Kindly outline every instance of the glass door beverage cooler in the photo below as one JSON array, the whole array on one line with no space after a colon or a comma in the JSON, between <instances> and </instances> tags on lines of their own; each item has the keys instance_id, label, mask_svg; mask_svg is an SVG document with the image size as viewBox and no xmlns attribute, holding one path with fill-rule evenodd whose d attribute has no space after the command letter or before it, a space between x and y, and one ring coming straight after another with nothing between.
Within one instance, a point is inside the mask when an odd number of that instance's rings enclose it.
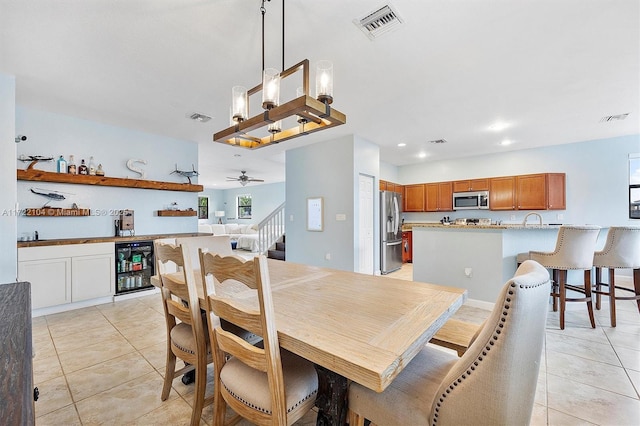
<instances>
[{"instance_id":1,"label":"glass door beverage cooler","mask_svg":"<svg viewBox=\"0 0 640 426\"><path fill-rule=\"evenodd\" d=\"M149 278L154 275L154 264L153 241L133 241L129 242L115 243L116 295L148 289L154 287Z\"/></svg>"}]
</instances>

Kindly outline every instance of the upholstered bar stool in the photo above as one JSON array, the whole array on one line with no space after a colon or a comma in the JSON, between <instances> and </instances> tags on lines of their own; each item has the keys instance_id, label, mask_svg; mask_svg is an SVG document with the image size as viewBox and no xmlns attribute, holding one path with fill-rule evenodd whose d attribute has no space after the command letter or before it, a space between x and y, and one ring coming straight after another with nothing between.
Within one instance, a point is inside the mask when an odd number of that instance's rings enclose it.
<instances>
[{"instance_id":1,"label":"upholstered bar stool","mask_svg":"<svg viewBox=\"0 0 640 426\"><path fill-rule=\"evenodd\" d=\"M600 229L599 226L586 225L584 226L560 226L558 234L555 250L551 252L529 251L529 258L536 261L545 267L552 270L553 281L551 295L553 299L553 310L557 311L559 301L560 309L560 329L564 329L565 323L565 314L566 302L586 302L591 326L595 329L591 290L591 271L593 267L593 254ZM584 270L584 282L583 286L567 284L567 270ZM567 289L584 294L584 297L575 297L567 298Z\"/></svg>"},{"instance_id":2,"label":"upholstered bar stool","mask_svg":"<svg viewBox=\"0 0 640 426\"><path fill-rule=\"evenodd\" d=\"M640 227L610 227L605 244L601 251L595 252L593 262L595 269L595 288L592 292L596 294L596 310L601 308L601 295L609 296L611 326L616 328L616 300L636 300L640 311ZM616 286L614 278L615 269L633 269L633 279L634 289ZM603 268L608 268L609 273L608 283L603 283L601 277ZM635 294L632 296L620 296L615 293L617 289ZM602 287L607 287L607 291L602 290Z\"/></svg>"}]
</instances>

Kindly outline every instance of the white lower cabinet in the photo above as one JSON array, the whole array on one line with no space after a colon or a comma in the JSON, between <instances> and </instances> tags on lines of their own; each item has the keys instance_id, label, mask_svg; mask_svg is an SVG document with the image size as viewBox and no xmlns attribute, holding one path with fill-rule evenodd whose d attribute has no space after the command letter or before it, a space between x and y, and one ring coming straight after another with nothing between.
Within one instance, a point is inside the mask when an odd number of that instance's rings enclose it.
<instances>
[{"instance_id":1,"label":"white lower cabinet","mask_svg":"<svg viewBox=\"0 0 640 426\"><path fill-rule=\"evenodd\" d=\"M27 281L31 283L31 291L32 309L36 309L63 304L71 302L71 258L60 258L36 260L22 261L18 261L18 275L20 281Z\"/></svg>"},{"instance_id":2,"label":"white lower cabinet","mask_svg":"<svg viewBox=\"0 0 640 426\"><path fill-rule=\"evenodd\" d=\"M78 256L72 258L72 276L71 285L72 289L71 293L73 302L114 295L114 253L112 249L110 254L86 256Z\"/></svg>"},{"instance_id":3,"label":"white lower cabinet","mask_svg":"<svg viewBox=\"0 0 640 426\"><path fill-rule=\"evenodd\" d=\"M22 248L18 249L18 275L20 281L27 281L31 282L32 304L32 309L44 308L69 303L111 296L115 294L114 249L114 243L105 243L81 244Z\"/></svg>"}]
</instances>

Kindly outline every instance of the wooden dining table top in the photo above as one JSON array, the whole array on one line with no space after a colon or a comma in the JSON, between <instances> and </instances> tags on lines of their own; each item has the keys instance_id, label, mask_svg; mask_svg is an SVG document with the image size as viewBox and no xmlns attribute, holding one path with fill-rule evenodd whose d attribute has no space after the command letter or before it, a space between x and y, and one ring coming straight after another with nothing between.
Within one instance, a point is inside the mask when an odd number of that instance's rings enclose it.
<instances>
[{"instance_id":1,"label":"wooden dining table top","mask_svg":"<svg viewBox=\"0 0 640 426\"><path fill-rule=\"evenodd\" d=\"M383 391L431 338L444 323L466 300L467 290L423 283L305 265L269 259L268 263L280 346L327 369L378 392ZM199 270L195 272L200 301L204 304L203 291ZM172 279L184 280L180 272L168 274ZM156 287L160 285L157 275L152 281Z\"/></svg>"}]
</instances>

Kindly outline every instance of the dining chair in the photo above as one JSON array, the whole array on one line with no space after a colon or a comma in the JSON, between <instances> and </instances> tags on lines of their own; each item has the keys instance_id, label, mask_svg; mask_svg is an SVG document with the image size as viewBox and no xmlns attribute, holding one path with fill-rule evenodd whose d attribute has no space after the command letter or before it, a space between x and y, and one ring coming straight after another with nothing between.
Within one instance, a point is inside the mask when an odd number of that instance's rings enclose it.
<instances>
[{"instance_id":1,"label":"dining chair","mask_svg":"<svg viewBox=\"0 0 640 426\"><path fill-rule=\"evenodd\" d=\"M233 254L230 237L227 235L219 235L215 236L177 237L176 239L176 245L181 245L186 248L192 262L191 262L194 269L199 268L198 251L201 248L212 253L216 253L222 256L227 256Z\"/></svg>"},{"instance_id":2,"label":"dining chair","mask_svg":"<svg viewBox=\"0 0 640 426\"><path fill-rule=\"evenodd\" d=\"M279 347L269 275L266 256L260 255L248 261L234 255L225 257L200 251L200 266L203 277L206 310L209 318L209 334L214 354L214 425L224 425L227 404L238 415L257 425L290 425L303 416L314 405L318 390L318 379L316 371L312 363ZM216 316L262 337L262 346L254 346L236 334L215 324Z\"/></svg>"},{"instance_id":3,"label":"dining chair","mask_svg":"<svg viewBox=\"0 0 640 426\"><path fill-rule=\"evenodd\" d=\"M383 392L378 393L354 382L348 387L349 426L362 426L366 418L376 425L433 425L528 424L532 413L544 339L550 281L548 271L536 262L527 260L517 270L513 278L504 285L491 313L478 336L461 358L429 345L424 347Z\"/></svg>"},{"instance_id":4,"label":"dining chair","mask_svg":"<svg viewBox=\"0 0 640 426\"><path fill-rule=\"evenodd\" d=\"M640 312L640 227L611 227L608 232L606 241L602 250L595 252L593 262L595 269L595 287L593 291L596 295L596 309L601 309L601 295L609 296L610 314L611 327L616 327L616 300L636 300ZM615 269L632 269L634 289L615 285ZM602 272L604 268L608 268L608 283L602 283ZM621 296L616 290L634 294L633 295ZM606 292L603 287L607 288Z\"/></svg>"},{"instance_id":5,"label":"dining chair","mask_svg":"<svg viewBox=\"0 0 640 426\"><path fill-rule=\"evenodd\" d=\"M156 265L163 265L172 262L182 271L182 279L173 279L172 274L160 273L161 293L167 331L167 344L165 373L161 398L164 402L169 396L174 379L191 371L195 371L195 388L190 425L199 425L204 406L209 405L213 402L213 397L205 398L207 379L207 365L213 361L208 335L206 331L199 303L195 278L191 265L190 258L183 247L154 241L154 251L156 259ZM178 357L185 362L185 367L176 370L176 361Z\"/></svg>"},{"instance_id":6,"label":"dining chair","mask_svg":"<svg viewBox=\"0 0 640 426\"><path fill-rule=\"evenodd\" d=\"M600 227L592 225L581 225L579 226L561 226L559 229L555 248L553 252L532 251L517 256L518 262L525 258L536 261L546 268L551 269L553 278L551 295L553 299L553 308L554 312L560 309L559 318L560 329L564 330L565 324L566 302L586 302L591 327L595 329L595 320L593 311L591 274L593 266L593 258ZM568 270L583 270L583 284L567 284ZM568 290L579 294L567 297Z\"/></svg>"}]
</instances>

